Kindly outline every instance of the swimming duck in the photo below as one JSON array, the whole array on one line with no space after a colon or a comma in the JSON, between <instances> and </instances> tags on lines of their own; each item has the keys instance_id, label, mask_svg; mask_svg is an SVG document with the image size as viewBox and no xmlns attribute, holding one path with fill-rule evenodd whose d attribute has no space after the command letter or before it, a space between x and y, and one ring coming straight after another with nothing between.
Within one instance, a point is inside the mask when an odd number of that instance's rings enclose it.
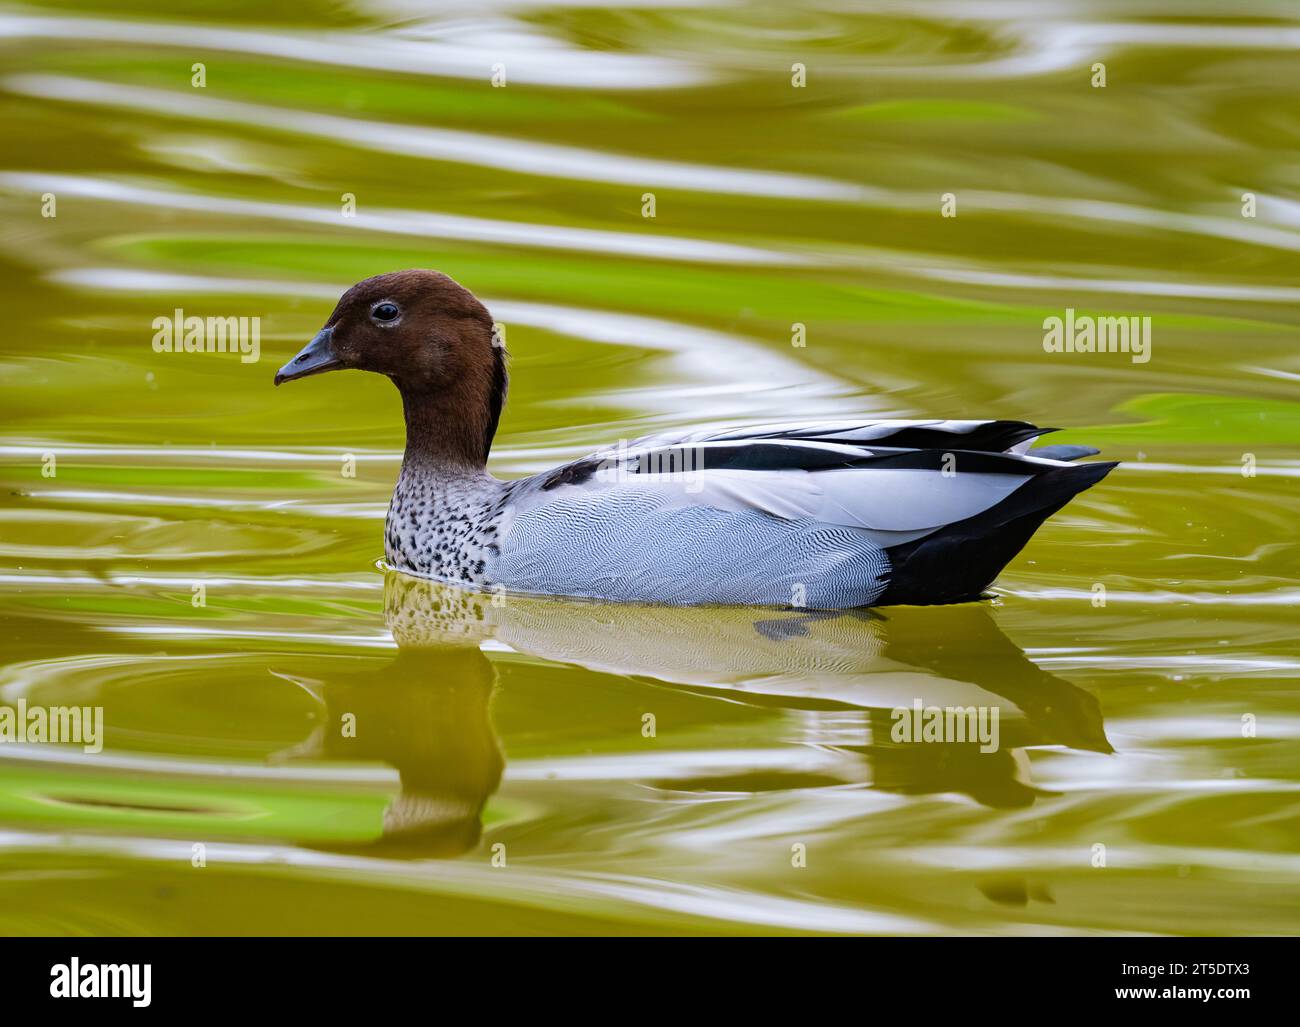
<instances>
[{"instance_id":1,"label":"swimming duck","mask_svg":"<svg viewBox=\"0 0 1300 1027\"><path fill-rule=\"evenodd\" d=\"M616 445L531 477L498 481L485 468L507 392L506 354L487 309L469 291L439 271L405 270L368 278L345 291L322 330L275 375L275 384L339 369L360 369L389 376L402 396L407 446L385 525L385 561L404 573L480 588L636 602L847 608L897 604L943 604L976 600L1045 519L1117 466L1109 462L1069 463L1098 451L1085 446L1028 447L1049 429L1011 420L906 420L771 424L735 429L687 429L656 434Z\"/></svg>"}]
</instances>

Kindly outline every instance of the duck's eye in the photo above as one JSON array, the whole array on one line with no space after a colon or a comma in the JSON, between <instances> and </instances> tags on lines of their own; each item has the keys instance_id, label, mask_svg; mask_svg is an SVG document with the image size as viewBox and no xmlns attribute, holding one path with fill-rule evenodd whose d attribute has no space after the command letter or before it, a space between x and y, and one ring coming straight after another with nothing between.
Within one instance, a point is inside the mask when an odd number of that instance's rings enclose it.
<instances>
[{"instance_id":1,"label":"duck's eye","mask_svg":"<svg viewBox=\"0 0 1300 1027\"><path fill-rule=\"evenodd\" d=\"M400 310L396 305L390 302L383 302L374 307L371 313L372 318L378 322L391 322L396 320L400 315Z\"/></svg>"}]
</instances>

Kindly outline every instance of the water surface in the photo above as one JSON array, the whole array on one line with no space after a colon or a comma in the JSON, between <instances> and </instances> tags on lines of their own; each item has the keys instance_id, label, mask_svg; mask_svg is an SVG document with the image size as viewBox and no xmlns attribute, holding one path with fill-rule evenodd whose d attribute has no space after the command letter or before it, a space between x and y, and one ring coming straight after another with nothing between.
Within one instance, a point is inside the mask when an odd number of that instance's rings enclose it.
<instances>
[{"instance_id":1,"label":"water surface","mask_svg":"<svg viewBox=\"0 0 1300 1027\"><path fill-rule=\"evenodd\" d=\"M227 4L74 1L0 6L0 239L4 413L0 450L0 704L102 706L105 747L0 744L0 929L7 933L406 933L473 932L1293 933L1298 902L1297 459L1300 24L1282 4L1063 3L481 3ZM518 475L659 427L830 417L1009 417L1059 426L1125 464L1048 524L998 580L997 601L981 606L848 612L681 610L468 594L383 573L381 523L403 444L397 395L380 379L336 374L272 391L273 370L319 328L341 289L365 276L412 265L442 268L481 295L506 328L514 378L491 469ZM153 352L153 318L185 314L261 318L261 359ZM1045 353L1042 322L1065 312L1152 317L1152 355ZM998 708L1001 747L893 741L890 711L914 702Z\"/></svg>"}]
</instances>

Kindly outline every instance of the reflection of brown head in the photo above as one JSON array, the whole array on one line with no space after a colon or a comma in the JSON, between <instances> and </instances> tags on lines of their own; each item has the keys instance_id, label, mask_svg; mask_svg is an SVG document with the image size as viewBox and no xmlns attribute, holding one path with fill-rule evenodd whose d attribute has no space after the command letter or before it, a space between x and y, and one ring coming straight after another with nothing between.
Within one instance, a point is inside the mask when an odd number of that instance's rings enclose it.
<instances>
[{"instance_id":1,"label":"reflection of brown head","mask_svg":"<svg viewBox=\"0 0 1300 1027\"><path fill-rule=\"evenodd\" d=\"M319 731L308 756L343 761L378 761L397 768L402 788L383 814L382 838L370 845L333 847L337 850L399 858L456 856L474 847L480 841L482 808L500 783L504 762L489 716L489 704L496 677L490 662L475 645L401 649L394 660L378 669L337 676L318 684L316 691L324 706L323 723L337 727L346 718L356 732Z\"/></svg>"},{"instance_id":2,"label":"reflection of brown head","mask_svg":"<svg viewBox=\"0 0 1300 1027\"><path fill-rule=\"evenodd\" d=\"M1052 794L1029 783L1029 769L1022 750L980 751L978 743L945 742L893 744L890 740L892 717L888 711L872 711L872 745L863 750L870 764L873 788L907 795L964 794L986 807L1007 809L1031 806L1040 796Z\"/></svg>"}]
</instances>

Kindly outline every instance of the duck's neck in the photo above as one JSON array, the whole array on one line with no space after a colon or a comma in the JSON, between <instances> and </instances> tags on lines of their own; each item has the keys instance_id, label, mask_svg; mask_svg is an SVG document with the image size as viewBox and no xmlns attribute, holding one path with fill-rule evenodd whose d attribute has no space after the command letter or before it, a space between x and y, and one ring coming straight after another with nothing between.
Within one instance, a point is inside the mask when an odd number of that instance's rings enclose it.
<instances>
[{"instance_id":1,"label":"duck's neck","mask_svg":"<svg viewBox=\"0 0 1300 1027\"><path fill-rule=\"evenodd\" d=\"M488 440L484 429L476 432L474 424L465 422L463 408L428 394L419 395L403 390L407 443L402 467L385 520L385 557L388 564L399 570L443 580L480 585L487 583L486 566L495 532L494 520L499 514L499 503L509 486L487 474L484 458Z\"/></svg>"},{"instance_id":2,"label":"duck's neck","mask_svg":"<svg viewBox=\"0 0 1300 1027\"><path fill-rule=\"evenodd\" d=\"M486 477L486 461L505 400L507 381L504 349L494 344L489 321L482 325L475 324L476 331L462 338L461 348L449 351L452 356L439 381L428 377L392 378L402 397L406 431L406 443L403 472L441 477L476 478Z\"/></svg>"},{"instance_id":3,"label":"duck's neck","mask_svg":"<svg viewBox=\"0 0 1300 1027\"><path fill-rule=\"evenodd\" d=\"M474 416L472 405L467 405L467 397L451 392L432 392L404 388L400 386L406 430L406 440L402 471L404 477L413 475L446 478L473 478L486 476L486 450L490 440L485 437L486 427L483 416Z\"/></svg>"}]
</instances>

